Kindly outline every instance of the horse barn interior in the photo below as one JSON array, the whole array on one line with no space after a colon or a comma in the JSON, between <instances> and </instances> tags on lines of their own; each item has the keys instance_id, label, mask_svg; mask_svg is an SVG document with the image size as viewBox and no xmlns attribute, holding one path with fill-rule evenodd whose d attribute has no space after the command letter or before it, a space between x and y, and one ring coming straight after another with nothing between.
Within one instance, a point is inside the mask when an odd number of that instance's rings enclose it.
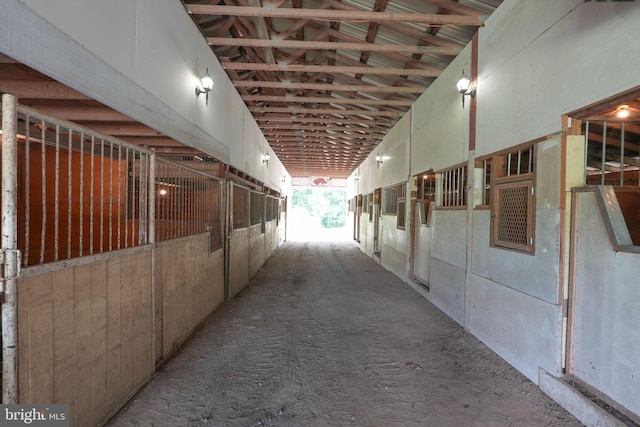
<instances>
[{"instance_id":1,"label":"horse barn interior","mask_svg":"<svg viewBox=\"0 0 640 427\"><path fill-rule=\"evenodd\" d=\"M294 188L315 184L346 189L349 244L412 289L416 297L436 307L586 425L635 425L640 422L640 83L640 7L636 1L558 0L161 0L4 0L0 13L0 91L2 95L2 404L69 404L71 426L104 425L177 354L212 313L245 290L250 281L287 244L288 211Z\"/></svg>"}]
</instances>

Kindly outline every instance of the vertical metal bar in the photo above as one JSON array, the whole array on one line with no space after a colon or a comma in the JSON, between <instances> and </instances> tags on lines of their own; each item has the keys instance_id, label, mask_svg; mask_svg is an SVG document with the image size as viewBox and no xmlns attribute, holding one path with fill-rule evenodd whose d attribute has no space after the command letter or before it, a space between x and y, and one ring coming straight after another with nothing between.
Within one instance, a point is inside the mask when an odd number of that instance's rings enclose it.
<instances>
[{"instance_id":1,"label":"vertical metal bar","mask_svg":"<svg viewBox=\"0 0 640 427\"><path fill-rule=\"evenodd\" d=\"M73 183L72 168L72 155L73 149L72 145L73 141L73 130L69 129L68 146L68 162L67 169L68 167L67 175L68 185L67 198L68 202L67 211L67 259L71 259L71 250L72 242L71 238L72 234L72 187Z\"/></svg>"},{"instance_id":2,"label":"vertical metal bar","mask_svg":"<svg viewBox=\"0 0 640 427\"><path fill-rule=\"evenodd\" d=\"M585 143L584 164L584 173L583 177L585 184L587 181L587 172L588 162L589 140L589 132L590 122L586 120L585 129Z\"/></svg>"},{"instance_id":3,"label":"vertical metal bar","mask_svg":"<svg viewBox=\"0 0 640 427\"><path fill-rule=\"evenodd\" d=\"M55 167L54 190L54 261L58 261L59 257L58 255L59 247L59 201L60 197L59 193L60 175L60 142L59 138L60 134L60 130L59 125L56 125L55 146Z\"/></svg>"},{"instance_id":4,"label":"vertical metal bar","mask_svg":"<svg viewBox=\"0 0 640 427\"><path fill-rule=\"evenodd\" d=\"M113 142L109 142L109 201L108 205L109 213L108 217L109 221L108 229L109 233L108 240L108 249L109 251L113 250L113 187L113 169L114 165L113 154Z\"/></svg>"},{"instance_id":5,"label":"vertical metal bar","mask_svg":"<svg viewBox=\"0 0 640 427\"><path fill-rule=\"evenodd\" d=\"M147 172L149 156L146 154L140 153L140 171L138 187L139 189L140 220L138 239L138 244L142 245L147 243L147 228L148 224L147 207L147 194L146 194L148 174Z\"/></svg>"},{"instance_id":6,"label":"vertical metal bar","mask_svg":"<svg viewBox=\"0 0 640 427\"><path fill-rule=\"evenodd\" d=\"M518 150L517 161L517 171L516 173L517 175L521 173L521 166L522 150Z\"/></svg>"},{"instance_id":7,"label":"vertical metal bar","mask_svg":"<svg viewBox=\"0 0 640 427\"><path fill-rule=\"evenodd\" d=\"M468 167L464 166L461 171L462 185L460 186L461 198L461 205L464 206L466 205L466 189L467 175L467 171Z\"/></svg>"},{"instance_id":8,"label":"vertical metal bar","mask_svg":"<svg viewBox=\"0 0 640 427\"><path fill-rule=\"evenodd\" d=\"M44 120L40 121L41 126L40 130L41 142L41 193L42 199L41 203L42 215L41 230L40 253L39 263L42 264L44 263L47 217L47 213L46 186L47 182L46 175L46 124Z\"/></svg>"},{"instance_id":9,"label":"vertical metal bar","mask_svg":"<svg viewBox=\"0 0 640 427\"><path fill-rule=\"evenodd\" d=\"M620 186L624 186L624 170L625 158L624 154L625 148L625 121L621 122L621 140L620 138L621 143L620 152L621 150L620 157Z\"/></svg>"},{"instance_id":10,"label":"vertical metal bar","mask_svg":"<svg viewBox=\"0 0 640 427\"><path fill-rule=\"evenodd\" d=\"M529 151L528 168L528 173L533 173L533 169L534 151L534 146L530 146L532 147L529 147Z\"/></svg>"},{"instance_id":11,"label":"vertical metal bar","mask_svg":"<svg viewBox=\"0 0 640 427\"><path fill-rule=\"evenodd\" d=\"M84 151L85 147L85 137L84 133L80 133L80 168L79 191L79 254L80 258L83 254L84 242L84 220L83 222L84 214L84 161L85 155Z\"/></svg>"},{"instance_id":12,"label":"vertical metal bar","mask_svg":"<svg viewBox=\"0 0 640 427\"><path fill-rule=\"evenodd\" d=\"M95 175L95 137L91 135L90 162L90 198L89 221L90 224L89 229L89 238L90 242L89 247L89 254L94 254L94 189L95 181L94 183Z\"/></svg>"},{"instance_id":13,"label":"vertical metal bar","mask_svg":"<svg viewBox=\"0 0 640 427\"><path fill-rule=\"evenodd\" d=\"M149 196L148 199L148 230L149 228L148 237L148 243L152 244L155 243L155 218L156 214L155 209L155 199L156 193L155 189L156 171L156 155L154 151L149 157L149 168L148 191Z\"/></svg>"},{"instance_id":14,"label":"vertical metal bar","mask_svg":"<svg viewBox=\"0 0 640 427\"><path fill-rule=\"evenodd\" d=\"M2 145L1 176L2 196L1 241L2 249L7 250L4 270L4 296L1 313L2 319L2 404L16 404L18 400L18 369L17 346L18 342L17 325L17 277L19 265L17 249L17 98L9 94L2 94Z\"/></svg>"},{"instance_id":15,"label":"vertical metal bar","mask_svg":"<svg viewBox=\"0 0 640 427\"><path fill-rule=\"evenodd\" d=\"M607 123L605 120L603 123L603 131L602 150L601 155L602 153L601 164L601 185L605 184L605 166L606 158L606 145L607 127Z\"/></svg>"},{"instance_id":16,"label":"vertical metal bar","mask_svg":"<svg viewBox=\"0 0 640 427\"><path fill-rule=\"evenodd\" d=\"M458 200L459 198L458 206L463 206L464 204L465 174L465 170L467 170L463 167L459 167L461 168L458 168Z\"/></svg>"},{"instance_id":17,"label":"vertical metal bar","mask_svg":"<svg viewBox=\"0 0 640 427\"><path fill-rule=\"evenodd\" d=\"M122 217L122 180L122 147L118 147L118 182L117 189L118 187L117 204L117 249L121 249L121 241L122 233L121 235ZM126 216L125 219L125 225L126 223Z\"/></svg>"},{"instance_id":18,"label":"vertical metal bar","mask_svg":"<svg viewBox=\"0 0 640 427\"><path fill-rule=\"evenodd\" d=\"M27 266L29 261L30 251L30 176L31 172L30 165L30 141L31 135L30 137L31 118L26 115L25 121L26 125L25 134L25 244L24 265Z\"/></svg>"},{"instance_id":19,"label":"vertical metal bar","mask_svg":"<svg viewBox=\"0 0 640 427\"><path fill-rule=\"evenodd\" d=\"M136 194L136 165L140 168L140 161L136 162L136 152L132 152L131 185L131 214L132 218L131 227L131 239L129 243L131 246L135 246L136 227L137 223L139 225L140 218L139 213L140 213L138 203L138 194ZM136 217L136 207L138 207L138 214Z\"/></svg>"},{"instance_id":20,"label":"vertical metal bar","mask_svg":"<svg viewBox=\"0 0 640 427\"><path fill-rule=\"evenodd\" d=\"M511 174L511 162L512 152L508 153L507 170L507 176L510 176Z\"/></svg>"},{"instance_id":21,"label":"vertical metal bar","mask_svg":"<svg viewBox=\"0 0 640 427\"><path fill-rule=\"evenodd\" d=\"M172 212L170 218L169 224L171 225L171 232L168 238L176 238L177 234L177 202L179 189L176 185L172 189ZM173 178L174 183L178 183L175 167L172 167L170 172Z\"/></svg>"},{"instance_id":22,"label":"vertical metal bar","mask_svg":"<svg viewBox=\"0 0 640 427\"><path fill-rule=\"evenodd\" d=\"M104 154L104 140L100 138L100 201L99 205L100 213L100 224L99 247L99 253L102 253L104 250L104 221L105 217L104 210L104 165L105 161Z\"/></svg>"},{"instance_id":23,"label":"vertical metal bar","mask_svg":"<svg viewBox=\"0 0 640 427\"><path fill-rule=\"evenodd\" d=\"M482 188L482 203L483 205L488 204L486 188L487 176L487 159L483 160L483 172L482 177L483 175Z\"/></svg>"},{"instance_id":24,"label":"vertical metal bar","mask_svg":"<svg viewBox=\"0 0 640 427\"><path fill-rule=\"evenodd\" d=\"M124 208L125 228L124 247L127 248L128 246L128 233L130 220L129 217L129 178L131 175L131 167L129 161L129 148L126 148L125 155L125 162L127 170L125 181L125 204Z\"/></svg>"}]
</instances>

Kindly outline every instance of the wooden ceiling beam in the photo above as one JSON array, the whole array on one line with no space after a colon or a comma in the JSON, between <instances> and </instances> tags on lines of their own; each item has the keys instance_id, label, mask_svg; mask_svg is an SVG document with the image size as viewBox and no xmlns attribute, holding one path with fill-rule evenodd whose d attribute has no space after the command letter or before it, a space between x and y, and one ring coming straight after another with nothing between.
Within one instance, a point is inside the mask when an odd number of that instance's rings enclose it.
<instances>
[{"instance_id":1,"label":"wooden ceiling beam","mask_svg":"<svg viewBox=\"0 0 640 427\"><path fill-rule=\"evenodd\" d=\"M237 87L253 87L274 88L312 90L318 90L323 91L332 90L342 92L384 93L420 94L425 90L421 87L398 87L378 86L365 84L359 85L346 85L318 83L302 83L286 81L247 81L234 79L233 84Z\"/></svg>"},{"instance_id":2,"label":"wooden ceiling beam","mask_svg":"<svg viewBox=\"0 0 640 427\"><path fill-rule=\"evenodd\" d=\"M353 116L351 115L376 117L380 116L387 117L401 117L407 112L401 111L376 111L345 109L324 109L302 108L274 107L258 107L249 109L254 113L260 114L271 113L280 113L303 114L312 114L316 115L321 114L326 114L346 116ZM325 120L334 120L336 119L329 118Z\"/></svg>"},{"instance_id":3,"label":"wooden ceiling beam","mask_svg":"<svg viewBox=\"0 0 640 427\"><path fill-rule=\"evenodd\" d=\"M242 97L246 101L276 102L291 103L318 103L341 104L381 105L392 106L411 106L414 102L411 100L396 100L349 98L323 97L288 96L248 95Z\"/></svg>"},{"instance_id":4,"label":"wooden ceiling beam","mask_svg":"<svg viewBox=\"0 0 640 427\"><path fill-rule=\"evenodd\" d=\"M333 130L348 133L355 133L370 134L385 135L386 128L378 127L361 127L345 126L329 124L307 125L300 125L291 123L293 124L263 124L259 127L264 131L273 130L305 130L318 131Z\"/></svg>"},{"instance_id":5,"label":"wooden ceiling beam","mask_svg":"<svg viewBox=\"0 0 640 427\"><path fill-rule=\"evenodd\" d=\"M335 66L327 65L275 64L230 62L227 57L227 61L223 60L222 64L225 69L230 70L264 71L279 72L288 72L311 73L319 72L333 74L359 74L389 76L407 76L430 77L437 77L441 71L432 67L428 69L409 69L387 68L364 66Z\"/></svg>"},{"instance_id":6,"label":"wooden ceiling beam","mask_svg":"<svg viewBox=\"0 0 640 427\"><path fill-rule=\"evenodd\" d=\"M284 123L326 123L328 122L327 118L287 116L289 117L267 115L269 116L258 116L254 118L259 122ZM339 118L332 118L332 124L349 124L362 125L364 126L368 124L375 125L386 125L391 126L395 123L391 120L379 119L369 119Z\"/></svg>"},{"instance_id":7,"label":"wooden ceiling beam","mask_svg":"<svg viewBox=\"0 0 640 427\"><path fill-rule=\"evenodd\" d=\"M430 25L450 25L480 27L484 25L484 21L477 16L461 15L448 15L392 12L371 12L358 9L354 10L340 10L330 9L320 10L314 9L276 8L195 4L184 4L187 12L193 15L202 15L250 17L288 18L293 19L317 19L336 22L349 21L390 22L415 23ZM333 1L329 4L333 7L341 2Z\"/></svg>"},{"instance_id":8,"label":"wooden ceiling beam","mask_svg":"<svg viewBox=\"0 0 640 427\"><path fill-rule=\"evenodd\" d=\"M387 28L402 34L404 34L419 40L423 40L433 45L438 46L460 47L464 47L464 44L437 37L428 33L406 25L400 22L380 21L380 25ZM344 11L358 11L361 9L339 2L335 2L331 5L336 9ZM446 17L451 15L442 15Z\"/></svg>"},{"instance_id":9,"label":"wooden ceiling beam","mask_svg":"<svg viewBox=\"0 0 640 427\"><path fill-rule=\"evenodd\" d=\"M484 20L487 16L487 13L478 9L458 3L457 1L449 0L424 0L425 2L441 8L448 11L456 13L462 15L467 15L476 16Z\"/></svg>"},{"instance_id":10,"label":"wooden ceiling beam","mask_svg":"<svg viewBox=\"0 0 640 427\"><path fill-rule=\"evenodd\" d=\"M237 38L210 37L206 38L210 46L228 46L270 48L286 49L329 50L361 51L378 52L396 52L445 55L455 56L461 52L460 48L433 46L423 46L388 44L381 44L362 42L327 42L317 41L283 40L279 36L269 40L261 39Z\"/></svg>"}]
</instances>

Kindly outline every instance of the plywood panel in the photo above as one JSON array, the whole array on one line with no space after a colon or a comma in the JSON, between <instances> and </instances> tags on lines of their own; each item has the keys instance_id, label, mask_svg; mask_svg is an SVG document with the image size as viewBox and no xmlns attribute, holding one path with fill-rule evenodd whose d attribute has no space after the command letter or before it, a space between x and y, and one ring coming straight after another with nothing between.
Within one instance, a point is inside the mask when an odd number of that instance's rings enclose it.
<instances>
[{"instance_id":1,"label":"plywood panel","mask_svg":"<svg viewBox=\"0 0 640 427\"><path fill-rule=\"evenodd\" d=\"M107 412L107 363L106 356L107 352L106 329L106 308L107 278L106 261L99 261L91 265L91 328L92 374L93 422L94 424L105 416Z\"/></svg>"},{"instance_id":2,"label":"plywood panel","mask_svg":"<svg viewBox=\"0 0 640 427\"><path fill-rule=\"evenodd\" d=\"M133 316L132 287L134 279L131 256L128 255L122 258L120 278L121 305L120 308L121 330L121 380L121 388L120 393L126 396L132 389L133 385L132 381L133 371L132 341L133 337Z\"/></svg>"},{"instance_id":3,"label":"plywood panel","mask_svg":"<svg viewBox=\"0 0 640 427\"><path fill-rule=\"evenodd\" d=\"M149 295L150 287L148 282L144 280L144 274L143 269L145 265L143 261L143 254L140 253L132 256L133 275L134 279L133 281L132 298L134 318L133 327L133 386L137 387L143 384L151 373L149 369L151 365L149 361L151 356L149 341L151 335L150 320L151 313L150 312Z\"/></svg>"},{"instance_id":4,"label":"plywood panel","mask_svg":"<svg viewBox=\"0 0 640 427\"><path fill-rule=\"evenodd\" d=\"M65 269L52 273L53 339L54 400L50 403L63 403L70 404L70 411L73 412L74 408L73 404L74 338L73 281L74 274L73 269Z\"/></svg>"},{"instance_id":5,"label":"plywood panel","mask_svg":"<svg viewBox=\"0 0 640 427\"><path fill-rule=\"evenodd\" d=\"M230 243L230 256L229 287L229 297L232 298L245 287L249 279L249 258L250 254L249 239L249 234L248 229L233 230L233 236Z\"/></svg>"},{"instance_id":6,"label":"plywood panel","mask_svg":"<svg viewBox=\"0 0 640 427\"><path fill-rule=\"evenodd\" d=\"M18 280L18 349L18 391L18 402L28 402L29 390L29 360L30 352L28 331L29 329L28 314L29 308L27 291L31 282L38 279L32 278L27 278Z\"/></svg>"},{"instance_id":7,"label":"plywood panel","mask_svg":"<svg viewBox=\"0 0 640 427\"><path fill-rule=\"evenodd\" d=\"M163 338L164 334L163 325L164 302L163 287L163 256L162 258L163 251L162 247L156 247L153 254L154 254L156 260L152 274L154 275L155 280L154 282L155 290L153 294L155 306L155 310L153 314L154 330L154 338L153 336L155 351L153 357L154 365L162 359L163 351Z\"/></svg>"},{"instance_id":8,"label":"plywood panel","mask_svg":"<svg viewBox=\"0 0 640 427\"><path fill-rule=\"evenodd\" d=\"M161 297L156 297L162 304L162 329L156 331L156 341L162 340L162 352L156 351L156 361L169 356L199 324L207 316L224 300L224 259L222 250L209 253L209 235L203 234L173 241L162 242L156 250L156 294L161 293ZM247 258L245 253L245 265Z\"/></svg>"},{"instance_id":9,"label":"plywood panel","mask_svg":"<svg viewBox=\"0 0 640 427\"><path fill-rule=\"evenodd\" d=\"M29 391L28 402L43 404L53 402L53 330L52 321L53 317L51 276L45 276L32 281L27 291L28 302L30 309L28 314L29 330L29 341L31 348L29 363Z\"/></svg>"},{"instance_id":10,"label":"plywood panel","mask_svg":"<svg viewBox=\"0 0 640 427\"><path fill-rule=\"evenodd\" d=\"M120 280L121 258L119 257L108 261L106 270L107 280L107 293L106 306L107 328L107 395L108 407L113 407L125 397L122 392L125 388L120 385L121 379L121 297Z\"/></svg>"},{"instance_id":11,"label":"plywood panel","mask_svg":"<svg viewBox=\"0 0 640 427\"><path fill-rule=\"evenodd\" d=\"M75 362L74 381L75 426L81 426L92 425L92 354L91 331L91 265L75 267L74 276L74 358Z\"/></svg>"}]
</instances>

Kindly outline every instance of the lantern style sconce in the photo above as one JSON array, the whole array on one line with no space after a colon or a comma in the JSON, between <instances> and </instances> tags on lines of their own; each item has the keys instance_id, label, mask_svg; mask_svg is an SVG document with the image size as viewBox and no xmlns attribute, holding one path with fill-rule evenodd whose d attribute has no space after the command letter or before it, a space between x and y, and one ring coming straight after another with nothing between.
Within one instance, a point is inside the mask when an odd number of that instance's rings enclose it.
<instances>
[{"instance_id":1,"label":"lantern style sconce","mask_svg":"<svg viewBox=\"0 0 640 427\"><path fill-rule=\"evenodd\" d=\"M263 163L265 163L267 167L268 165L268 163L270 159L270 155L267 153L265 153L263 157Z\"/></svg>"},{"instance_id":2,"label":"lantern style sconce","mask_svg":"<svg viewBox=\"0 0 640 427\"><path fill-rule=\"evenodd\" d=\"M196 86L195 91L197 98L201 94L205 94L206 98L206 104L208 107L208 96L214 85L214 82L208 71L208 67L205 73L200 78L200 85Z\"/></svg>"},{"instance_id":3,"label":"lantern style sconce","mask_svg":"<svg viewBox=\"0 0 640 427\"><path fill-rule=\"evenodd\" d=\"M464 75L464 69L462 72L462 77L457 81L456 86L457 90L462 96L462 103L463 109L465 104L465 96L469 96L473 98L476 93L475 87L471 87L471 82L470 78Z\"/></svg>"},{"instance_id":4,"label":"lantern style sconce","mask_svg":"<svg viewBox=\"0 0 640 427\"><path fill-rule=\"evenodd\" d=\"M383 159L382 155L378 154L377 154L375 158L376 161L378 166L382 164L383 164Z\"/></svg>"}]
</instances>

